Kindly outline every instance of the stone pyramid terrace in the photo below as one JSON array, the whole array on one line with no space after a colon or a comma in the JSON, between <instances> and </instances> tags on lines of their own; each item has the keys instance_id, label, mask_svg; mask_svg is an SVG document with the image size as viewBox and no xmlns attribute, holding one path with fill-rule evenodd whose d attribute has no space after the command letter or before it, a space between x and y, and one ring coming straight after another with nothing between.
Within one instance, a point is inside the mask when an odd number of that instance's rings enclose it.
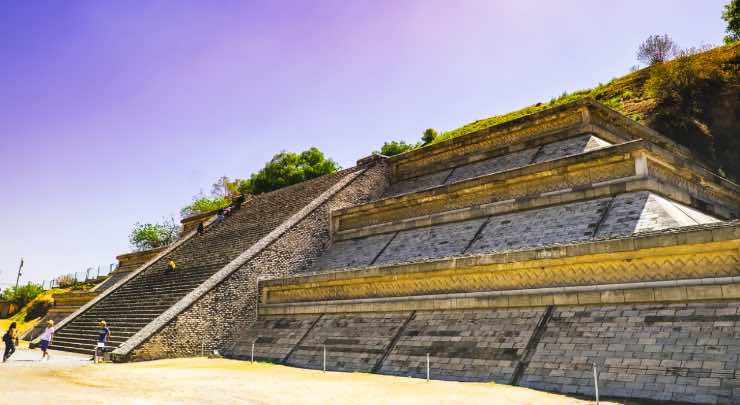
<instances>
[{"instance_id":1,"label":"stone pyramid terrace","mask_svg":"<svg viewBox=\"0 0 740 405\"><path fill-rule=\"evenodd\" d=\"M422 377L426 372L426 355L430 356L431 378L467 381L493 381L567 393L592 394L594 363L599 369L602 395L700 403L734 403L740 396L740 226L740 187L714 174L687 149L605 107L589 101L578 101L393 157L374 156L360 160L354 168L250 199L233 218L209 228L205 237L188 236L105 291L62 323L56 349L90 351L94 342L93 322L106 318L112 328L116 348L111 357L118 362L195 355L215 348L231 358L255 358L307 368L322 368L325 349L327 369ZM163 274L166 257L174 257L182 267L174 274Z\"/></svg>"}]
</instances>

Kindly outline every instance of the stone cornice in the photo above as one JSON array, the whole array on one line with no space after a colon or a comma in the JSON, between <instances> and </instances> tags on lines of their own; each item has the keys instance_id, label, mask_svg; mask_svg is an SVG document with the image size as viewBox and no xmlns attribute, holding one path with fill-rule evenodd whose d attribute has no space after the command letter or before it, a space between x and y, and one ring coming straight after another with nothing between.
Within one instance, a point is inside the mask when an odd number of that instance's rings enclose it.
<instances>
[{"instance_id":1,"label":"stone cornice","mask_svg":"<svg viewBox=\"0 0 740 405\"><path fill-rule=\"evenodd\" d=\"M707 225L643 234L631 237L561 245L526 250L451 258L384 266L378 266L260 281L259 286L262 304L275 304L380 298L541 288L602 284L626 283L712 277L728 277L740 275L740 221Z\"/></svg>"},{"instance_id":2,"label":"stone cornice","mask_svg":"<svg viewBox=\"0 0 740 405\"><path fill-rule=\"evenodd\" d=\"M684 303L694 301L723 300L740 300L740 276L695 279L595 285L484 292L430 295L387 298L378 298L260 305L259 316L274 316L343 313L417 311L535 307L554 305L562 306L575 305L606 305L644 303Z\"/></svg>"},{"instance_id":3,"label":"stone cornice","mask_svg":"<svg viewBox=\"0 0 740 405\"><path fill-rule=\"evenodd\" d=\"M367 228L441 213L506 201L537 198L557 193L579 192L606 183L627 179L650 178L673 189L672 193L664 196L724 218L731 218L737 215L740 204L740 193L737 185L690 164L669 152L644 140L637 140L559 159L483 176L455 183L379 200L356 206L334 211L332 215L332 231L337 239L347 238L345 234L356 232L371 234ZM655 192L661 187L652 187Z\"/></svg>"}]
</instances>

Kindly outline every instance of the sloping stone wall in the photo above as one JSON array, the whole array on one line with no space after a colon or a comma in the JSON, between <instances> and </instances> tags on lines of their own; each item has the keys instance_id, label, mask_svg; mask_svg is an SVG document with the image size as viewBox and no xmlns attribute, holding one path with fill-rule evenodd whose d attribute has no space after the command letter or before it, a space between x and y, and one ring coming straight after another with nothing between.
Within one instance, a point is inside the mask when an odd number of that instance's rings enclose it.
<instances>
[{"instance_id":1,"label":"sloping stone wall","mask_svg":"<svg viewBox=\"0 0 740 405\"><path fill-rule=\"evenodd\" d=\"M342 240L334 244L317 264L316 270L323 270L393 264L459 256L465 254L481 254L606 238L622 237L644 232L719 222L717 219L649 192L641 191L621 194L614 197L597 199L441 224L353 239Z\"/></svg>"},{"instance_id":2,"label":"sloping stone wall","mask_svg":"<svg viewBox=\"0 0 740 405\"><path fill-rule=\"evenodd\" d=\"M533 164L557 159L605 147L612 144L590 134L585 134L575 137L489 158L428 174L395 182L386 191L385 196L394 196L469 179L480 176L509 170Z\"/></svg>"},{"instance_id":3,"label":"sloping stone wall","mask_svg":"<svg viewBox=\"0 0 740 405\"><path fill-rule=\"evenodd\" d=\"M237 340L236 332L244 329L256 320L258 279L284 276L308 271L328 245L330 240L329 224L330 210L366 202L381 195L387 186L388 170L384 163L374 165L292 227L288 229L277 239L222 282L199 299L156 333L134 349L128 356L130 360L143 360L170 357L184 357L196 355L214 349L229 350ZM269 216L269 208L263 213Z\"/></svg>"},{"instance_id":4,"label":"sloping stone wall","mask_svg":"<svg viewBox=\"0 0 740 405\"><path fill-rule=\"evenodd\" d=\"M600 371L599 386L601 395L699 403L738 403L740 399L740 301L679 304L556 307L522 380L522 385L539 389L593 395L593 362Z\"/></svg>"},{"instance_id":5,"label":"sloping stone wall","mask_svg":"<svg viewBox=\"0 0 740 405\"><path fill-rule=\"evenodd\" d=\"M737 404L740 391L740 301L708 302L679 304L638 304L575 306L555 306L550 317L543 318L547 307L426 311L383 313L325 314L316 322L318 315L291 315L262 318L250 332L250 339L265 343L258 346L264 357L277 359L292 351L287 364L316 369L322 369L322 347L327 347L327 369L350 371L375 371L384 374L424 378L426 374L426 354L430 354L430 375L434 379L512 383L517 366L521 366L520 385L542 390L593 395L593 363L598 367L600 395L696 403ZM233 357L245 357L249 352L248 346L233 353ZM290 338L286 338L286 327L297 325ZM542 318L541 333L535 333ZM299 335L306 336L298 346Z\"/></svg>"},{"instance_id":6,"label":"sloping stone wall","mask_svg":"<svg viewBox=\"0 0 740 405\"><path fill-rule=\"evenodd\" d=\"M284 362L288 356L300 342L319 318L319 315L297 315L293 317L261 317L248 328L236 336L236 340L231 348L224 350L224 354L232 358L247 359L252 359L252 347L254 343L254 359L258 361L266 361L280 363Z\"/></svg>"},{"instance_id":7,"label":"sloping stone wall","mask_svg":"<svg viewBox=\"0 0 740 405\"><path fill-rule=\"evenodd\" d=\"M469 381L495 381L501 383L510 383L516 363L520 360L539 320L544 312L544 308L529 309L442 311L419 311L407 326L397 344L380 369L380 373L404 376L426 377L426 354L430 354L430 376L435 379Z\"/></svg>"},{"instance_id":8,"label":"sloping stone wall","mask_svg":"<svg viewBox=\"0 0 740 405\"><path fill-rule=\"evenodd\" d=\"M341 371L359 371L370 372L382 359L385 352L389 349L394 337L403 326L411 313L396 313L336 314L323 315L287 359L286 364L305 368L322 369L324 349L326 347L326 364L327 370Z\"/></svg>"}]
</instances>

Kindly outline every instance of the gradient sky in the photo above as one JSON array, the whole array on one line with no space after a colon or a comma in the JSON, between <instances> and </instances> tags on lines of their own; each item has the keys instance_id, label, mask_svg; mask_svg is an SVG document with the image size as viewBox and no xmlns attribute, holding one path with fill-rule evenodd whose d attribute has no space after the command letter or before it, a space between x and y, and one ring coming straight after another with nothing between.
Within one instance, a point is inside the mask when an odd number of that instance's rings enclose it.
<instances>
[{"instance_id":1,"label":"gradient sky","mask_svg":"<svg viewBox=\"0 0 740 405\"><path fill-rule=\"evenodd\" d=\"M113 261L116 255L130 250L127 237L135 221L153 221L172 215L220 176L246 177L279 150L299 151L314 145L347 168L389 139L416 141L425 127L449 130L471 121L549 99L563 92L587 88L624 74L636 63L635 52L639 43L652 33L669 33L681 46L721 43L725 24L719 17L725 0L681 1L359 1L101 1L0 1L0 216L0 288L13 281L20 256L26 257L23 281L35 281Z\"/></svg>"}]
</instances>

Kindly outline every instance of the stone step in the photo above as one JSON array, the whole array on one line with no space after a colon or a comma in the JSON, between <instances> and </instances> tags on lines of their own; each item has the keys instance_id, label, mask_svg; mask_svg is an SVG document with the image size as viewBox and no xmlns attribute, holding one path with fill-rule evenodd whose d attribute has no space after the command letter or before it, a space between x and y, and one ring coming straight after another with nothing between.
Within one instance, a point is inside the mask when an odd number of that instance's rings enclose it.
<instances>
[{"instance_id":1,"label":"stone step","mask_svg":"<svg viewBox=\"0 0 740 405\"><path fill-rule=\"evenodd\" d=\"M194 274L186 277L184 276L178 279L152 280L136 280L131 282L120 289L115 291L114 294L117 293L135 291L144 288L148 291L151 290L165 290L199 283L202 280L211 276L215 272L209 272L204 274Z\"/></svg>"},{"instance_id":2,"label":"stone step","mask_svg":"<svg viewBox=\"0 0 740 405\"><path fill-rule=\"evenodd\" d=\"M174 293L181 293L184 291L188 291L193 289L207 279L207 277L203 277L188 283L182 283L170 286L158 288L156 289L145 285L134 288L116 291L107 297L116 297L138 295L154 296L163 295Z\"/></svg>"},{"instance_id":3,"label":"stone step","mask_svg":"<svg viewBox=\"0 0 740 405\"><path fill-rule=\"evenodd\" d=\"M92 354L96 346L94 345L88 345L66 344L59 344L53 343L50 345L50 349L55 350L87 354L93 355Z\"/></svg>"},{"instance_id":4,"label":"stone step","mask_svg":"<svg viewBox=\"0 0 740 405\"><path fill-rule=\"evenodd\" d=\"M86 344L97 345L97 334L93 335L75 335L55 337L53 340L53 343L67 344ZM107 345L117 347L124 343L130 337L117 337L113 334Z\"/></svg>"},{"instance_id":5,"label":"stone step","mask_svg":"<svg viewBox=\"0 0 740 405\"><path fill-rule=\"evenodd\" d=\"M89 336L93 335L97 336L97 330L93 329L82 328L74 327L66 328L65 332L55 336ZM111 333L115 336L125 337L128 338L132 336L136 333L142 328L138 327L118 327L111 329Z\"/></svg>"}]
</instances>

